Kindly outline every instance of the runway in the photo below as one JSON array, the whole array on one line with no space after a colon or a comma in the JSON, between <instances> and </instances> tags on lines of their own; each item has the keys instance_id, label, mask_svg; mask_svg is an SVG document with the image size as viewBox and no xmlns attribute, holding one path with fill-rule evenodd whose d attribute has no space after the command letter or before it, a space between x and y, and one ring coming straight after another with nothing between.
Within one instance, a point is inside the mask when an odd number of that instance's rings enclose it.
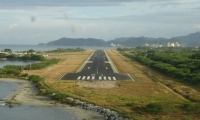
<instances>
[{"instance_id":1,"label":"runway","mask_svg":"<svg viewBox=\"0 0 200 120\"><path fill-rule=\"evenodd\" d=\"M116 73L113 69L111 65L111 60L110 62L104 50L96 50L91 56L77 73L67 73L60 78L60 80L114 80L112 81L121 80L134 80L129 76L131 75L126 74L122 74Z\"/></svg>"}]
</instances>

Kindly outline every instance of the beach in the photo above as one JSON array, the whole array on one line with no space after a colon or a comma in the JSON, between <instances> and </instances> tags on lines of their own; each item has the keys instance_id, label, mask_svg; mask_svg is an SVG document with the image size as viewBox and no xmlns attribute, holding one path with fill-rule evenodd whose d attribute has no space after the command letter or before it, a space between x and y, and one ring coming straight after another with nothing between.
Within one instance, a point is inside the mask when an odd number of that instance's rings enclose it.
<instances>
[{"instance_id":1,"label":"beach","mask_svg":"<svg viewBox=\"0 0 200 120\"><path fill-rule=\"evenodd\" d=\"M36 95L38 94L38 90L33 83L32 83L28 81L15 79L9 78L11 79L5 78L1 78L0 81L5 82L13 82L19 84L18 89L9 95L6 100L8 102L14 103L19 104L34 106L42 106L57 107L62 108L70 112L76 116L83 119L89 119L102 120L104 119L102 115L101 115L96 112L88 110L83 109L75 106L71 106L66 104L57 103L49 98L48 97L40 96Z\"/></svg>"}]
</instances>

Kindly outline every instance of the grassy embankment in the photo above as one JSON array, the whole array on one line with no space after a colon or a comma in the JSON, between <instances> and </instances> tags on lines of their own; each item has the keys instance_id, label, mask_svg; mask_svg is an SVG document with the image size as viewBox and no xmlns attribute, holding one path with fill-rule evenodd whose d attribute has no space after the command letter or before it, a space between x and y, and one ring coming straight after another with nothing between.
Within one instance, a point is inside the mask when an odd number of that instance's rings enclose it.
<instances>
[{"instance_id":1,"label":"grassy embankment","mask_svg":"<svg viewBox=\"0 0 200 120\"><path fill-rule=\"evenodd\" d=\"M108 50L107 52L110 57L114 63L120 73L129 73L137 82L129 81L118 81L118 86L113 88L90 88L78 86L74 80L66 81L57 81L64 73L69 72L75 72L82 64L93 51L88 51L77 53L72 53L51 55L50 58L56 58L63 59L63 61L57 65L56 65L40 70L25 71L29 74L34 74L39 75L45 77L45 83L51 88L47 88L55 92L63 93L76 98L86 101L118 111L122 115L130 118L141 119L156 119L154 118L163 119L194 119L200 117L193 112L189 112L190 109L186 106L191 106L192 103L187 100L183 97L174 93L172 90L164 86L158 82L153 81L150 77L145 74L142 70L144 66L125 57L120 54L114 50ZM158 112L151 112L153 111L157 111L153 109L149 109L148 105L154 103L155 103L162 107L155 107Z\"/></svg>"}]
</instances>

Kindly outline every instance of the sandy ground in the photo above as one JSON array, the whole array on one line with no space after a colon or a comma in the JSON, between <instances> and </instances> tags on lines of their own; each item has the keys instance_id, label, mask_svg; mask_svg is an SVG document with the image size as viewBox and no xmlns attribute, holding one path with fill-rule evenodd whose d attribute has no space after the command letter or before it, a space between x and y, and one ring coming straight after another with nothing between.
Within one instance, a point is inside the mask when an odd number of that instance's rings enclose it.
<instances>
[{"instance_id":1,"label":"sandy ground","mask_svg":"<svg viewBox=\"0 0 200 120\"><path fill-rule=\"evenodd\" d=\"M55 103L55 102L47 97L39 96L36 94L38 93L37 88L35 88L34 84L33 84L30 82L22 80L2 78L1 77L0 81L7 82L14 82L19 84L19 85L18 89L14 92L8 97L7 101L11 102L16 103L24 104L34 106L48 106L57 107L61 107L66 110L69 111L79 117L84 119L85 118L89 120L92 119L99 120L103 120L103 116L95 112L76 107L73 107L66 104Z\"/></svg>"}]
</instances>

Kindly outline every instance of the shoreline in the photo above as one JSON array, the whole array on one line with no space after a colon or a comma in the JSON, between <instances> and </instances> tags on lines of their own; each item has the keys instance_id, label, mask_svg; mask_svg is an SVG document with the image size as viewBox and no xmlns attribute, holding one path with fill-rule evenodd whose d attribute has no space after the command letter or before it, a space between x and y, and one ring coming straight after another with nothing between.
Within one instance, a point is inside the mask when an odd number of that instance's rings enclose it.
<instances>
[{"instance_id":1,"label":"shoreline","mask_svg":"<svg viewBox=\"0 0 200 120\"><path fill-rule=\"evenodd\" d=\"M18 88L9 95L5 101L8 103L15 104L20 104L34 106L43 106L54 107L58 107L68 111L74 114L74 115L79 117L83 119L87 119L104 120L104 117L96 112L88 110L83 109L75 106L71 106L66 104L57 103L49 98L44 96L38 96L38 90L33 83L32 83L28 81L11 78L0 78L0 82L13 82L19 84Z\"/></svg>"}]
</instances>

